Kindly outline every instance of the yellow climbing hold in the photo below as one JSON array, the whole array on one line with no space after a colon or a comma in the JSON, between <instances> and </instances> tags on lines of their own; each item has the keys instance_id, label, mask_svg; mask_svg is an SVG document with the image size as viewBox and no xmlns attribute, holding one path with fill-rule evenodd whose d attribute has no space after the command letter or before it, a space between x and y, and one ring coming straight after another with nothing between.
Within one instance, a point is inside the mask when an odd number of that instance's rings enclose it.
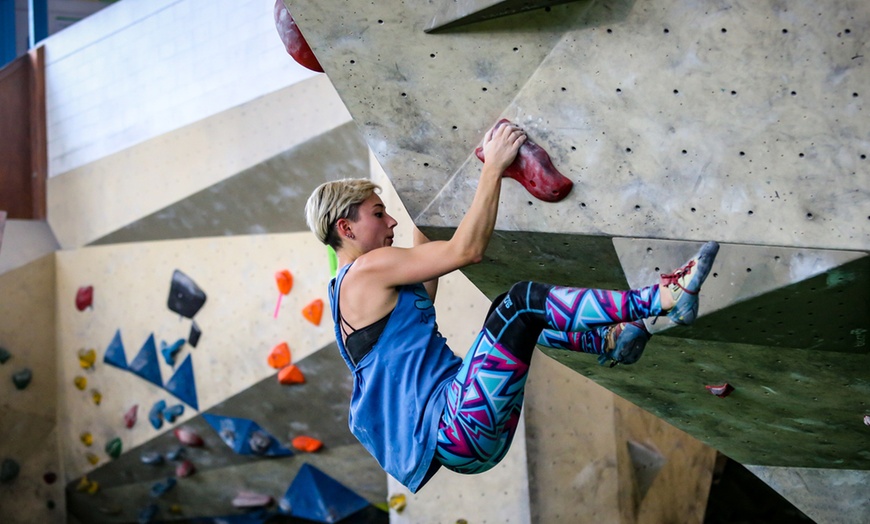
<instances>
[{"instance_id":1,"label":"yellow climbing hold","mask_svg":"<svg viewBox=\"0 0 870 524\"><path fill-rule=\"evenodd\" d=\"M80 435L80 439L82 443L86 446L90 447L93 443L93 438L91 433L89 432L85 432Z\"/></svg>"},{"instance_id":2,"label":"yellow climbing hold","mask_svg":"<svg viewBox=\"0 0 870 524\"><path fill-rule=\"evenodd\" d=\"M82 390L82 391L86 389L87 385L87 380L85 377L81 376L76 376L74 379L74 384L77 389Z\"/></svg>"},{"instance_id":3,"label":"yellow climbing hold","mask_svg":"<svg viewBox=\"0 0 870 524\"><path fill-rule=\"evenodd\" d=\"M404 494L395 494L389 497L389 507L399 513L401 513L405 509L406 505L406 498Z\"/></svg>"},{"instance_id":4,"label":"yellow climbing hold","mask_svg":"<svg viewBox=\"0 0 870 524\"><path fill-rule=\"evenodd\" d=\"M94 481L88 479L87 476L83 476L76 488L80 492L85 492L92 495L96 494L99 490L99 486L98 482Z\"/></svg>"},{"instance_id":5,"label":"yellow climbing hold","mask_svg":"<svg viewBox=\"0 0 870 524\"><path fill-rule=\"evenodd\" d=\"M102 398L102 397L101 393L97 390L96 389L92 389L91 391L92 399L95 405L99 406L101 402Z\"/></svg>"},{"instance_id":6,"label":"yellow climbing hold","mask_svg":"<svg viewBox=\"0 0 870 524\"><path fill-rule=\"evenodd\" d=\"M78 354L79 362L82 369L92 369L96 360L96 353L94 349L79 349Z\"/></svg>"},{"instance_id":7,"label":"yellow climbing hold","mask_svg":"<svg viewBox=\"0 0 870 524\"><path fill-rule=\"evenodd\" d=\"M100 458L96 455L92 453L86 453L86 457L88 461L91 465L96 465L100 462Z\"/></svg>"},{"instance_id":8,"label":"yellow climbing hold","mask_svg":"<svg viewBox=\"0 0 870 524\"><path fill-rule=\"evenodd\" d=\"M178 504L172 504L169 509L170 513L174 514L179 515L182 513L182 509L180 505Z\"/></svg>"}]
</instances>

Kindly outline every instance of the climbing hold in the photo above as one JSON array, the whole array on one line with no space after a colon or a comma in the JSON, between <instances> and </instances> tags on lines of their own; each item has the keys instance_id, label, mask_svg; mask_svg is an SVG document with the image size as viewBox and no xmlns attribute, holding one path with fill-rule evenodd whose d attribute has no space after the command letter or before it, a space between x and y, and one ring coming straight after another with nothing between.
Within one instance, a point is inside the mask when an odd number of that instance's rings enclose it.
<instances>
[{"instance_id":1,"label":"climbing hold","mask_svg":"<svg viewBox=\"0 0 870 524\"><path fill-rule=\"evenodd\" d=\"M163 411L162 415L164 420L170 424L175 422L176 418L182 415L184 411L184 405L178 404L168 408Z\"/></svg>"},{"instance_id":2,"label":"climbing hold","mask_svg":"<svg viewBox=\"0 0 870 524\"><path fill-rule=\"evenodd\" d=\"M102 398L102 394L97 390L92 388L91 392L92 400L93 401L95 405L99 406L101 402Z\"/></svg>"},{"instance_id":3,"label":"climbing hold","mask_svg":"<svg viewBox=\"0 0 870 524\"><path fill-rule=\"evenodd\" d=\"M87 476L83 476L80 480L75 489L80 492L85 492L92 495L96 494L99 490L99 486L98 482L89 480Z\"/></svg>"},{"instance_id":4,"label":"climbing hold","mask_svg":"<svg viewBox=\"0 0 870 524\"><path fill-rule=\"evenodd\" d=\"M123 370L127 370L128 368L124 346L121 337L120 329L118 329L112 339L104 354L103 362Z\"/></svg>"},{"instance_id":5,"label":"climbing hold","mask_svg":"<svg viewBox=\"0 0 870 524\"><path fill-rule=\"evenodd\" d=\"M287 269L281 270L275 273L275 278L279 293L277 302L273 317L277 318L283 296L288 294L292 288L293 282L292 274Z\"/></svg>"},{"instance_id":6,"label":"climbing hold","mask_svg":"<svg viewBox=\"0 0 870 524\"><path fill-rule=\"evenodd\" d=\"M19 390L23 390L28 386L32 379L32 374L31 370L27 368L23 368L17 372L12 375L12 380L15 386Z\"/></svg>"},{"instance_id":7,"label":"climbing hold","mask_svg":"<svg viewBox=\"0 0 870 524\"><path fill-rule=\"evenodd\" d=\"M20 466L15 460L8 458L3 460L2 464L0 464L0 483L10 483L15 480L20 471Z\"/></svg>"},{"instance_id":8,"label":"climbing hold","mask_svg":"<svg viewBox=\"0 0 870 524\"><path fill-rule=\"evenodd\" d=\"M88 452L85 456L87 460L91 465L95 465L99 463L100 459L96 454Z\"/></svg>"},{"instance_id":9,"label":"climbing hold","mask_svg":"<svg viewBox=\"0 0 870 524\"><path fill-rule=\"evenodd\" d=\"M870 426L870 415L865 415L863 420L864 420L865 425Z\"/></svg>"},{"instance_id":10,"label":"climbing hold","mask_svg":"<svg viewBox=\"0 0 870 524\"><path fill-rule=\"evenodd\" d=\"M150 334L132 362L128 365L128 370L138 376L162 388L163 384L157 353L156 346L153 334Z\"/></svg>"},{"instance_id":11,"label":"climbing hold","mask_svg":"<svg viewBox=\"0 0 870 524\"><path fill-rule=\"evenodd\" d=\"M120 438L116 437L108 442L105 447L105 451L111 458L116 459L121 455L122 451L122 443Z\"/></svg>"},{"instance_id":12,"label":"climbing hold","mask_svg":"<svg viewBox=\"0 0 870 524\"><path fill-rule=\"evenodd\" d=\"M167 365L171 366L175 366L175 358L176 354L180 351L185 342L185 339L177 339L173 344L169 345L164 341L161 340L161 353Z\"/></svg>"},{"instance_id":13,"label":"climbing hold","mask_svg":"<svg viewBox=\"0 0 870 524\"><path fill-rule=\"evenodd\" d=\"M724 398L731 394L735 389L734 387L727 383L720 385L706 385L705 388L713 394L721 398Z\"/></svg>"},{"instance_id":14,"label":"climbing hold","mask_svg":"<svg viewBox=\"0 0 870 524\"><path fill-rule=\"evenodd\" d=\"M188 338L188 342L190 346L195 348L197 345L201 336L202 332L197 323L194 321L191 326L190 332Z\"/></svg>"},{"instance_id":15,"label":"climbing hold","mask_svg":"<svg viewBox=\"0 0 870 524\"><path fill-rule=\"evenodd\" d=\"M323 445L322 441L311 437L305 436L296 436L292 441L293 447L301 451L310 452L315 452L321 449Z\"/></svg>"},{"instance_id":16,"label":"climbing hold","mask_svg":"<svg viewBox=\"0 0 870 524\"><path fill-rule=\"evenodd\" d=\"M252 432L248 440L248 444L253 454L258 455L263 455L268 451L272 443L272 436L261 430Z\"/></svg>"},{"instance_id":17,"label":"climbing hold","mask_svg":"<svg viewBox=\"0 0 870 524\"><path fill-rule=\"evenodd\" d=\"M200 447L204 445L204 440L192 429L185 427L175 428L174 433L179 442L187 446L194 447Z\"/></svg>"},{"instance_id":18,"label":"climbing hold","mask_svg":"<svg viewBox=\"0 0 870 524\"><path fill-rule=\"evenodd\" d=\"M330 270L330 274L333 278L337 275L338 263L337 256L333 248L327 245L328 257Z\"/></svg>"},{"instance_id":19,"label":"climbing hold","mask_svg":"<svg viewBox=\"0 0 870 524\"><path fill-rule=\"evenodd\" d=\"M306 463L301 468L282 498L280 506L282 512L286 512L292 516L319 522L337 522L352 514L365 508L370 505L368 501L320 470L311 465Z\"/></svg>"},{"instance_id":20,"label":"climbing hold","mask_svg":"<svg viewBox=\"0 0 870 524\"><path fill-rule=\"evenodd\" d=\"M151 504L140 510L137 516L137 524L151 524L156 517L159 509L157 505Z\"/></svg>"},{"instance_id":21,"label":"climbing hold","mask_svg":"<svg viewBox=\"0 0 870 524\"><path fill-rule=\"evenodd\" d=\"M166 457L169 461L177 461L183 459L186 453L186 448L182 447L179 447L171 451L167 452Z\"/></svg>"},{"instance_id":22,"label":"climbing hold","mask_svg":"<svg viewBox=\"0 0 870 524\"><path fill-rule=\"evenodd\" d=\"M573 182L560 173L554 166L547 152L528 137L525 142L521 145L514 161L504 172L504 176L512 178L521 183L529 193L541 200L548 202L558 202L565 198L573 187ZM481 161L485 161L483 147L478 147L474 152ZM510 123L507 119L502 119L496 124L495 129Z\"/></svg>"},{"instance_id":23,"label":"climbing hold","mask_svg":"<svg viewBox=\"0 0 870 524\"><path fill-rule=\"evenodd\" d=\"M125 427L129 429L133 427L137 421L138 405L133 405L124 415Z\"/></svg>"},{"instance_id":24,"label":"climbing hold","mask_svg":"<svg viewBox=\"0 0 870 524\"><path fill-rule=\"evenodd\" d=\"M152 407L149 412L149 421L154 428L155 429L160 429L163 424L162 412L166 409L166 405L167 405L165 400L158 400Z\"/></svg>"},{"instance_id":25,"label":"climbing hold","mask_svg":"<svg viewBox=\"0 0 870 524\"><path fill-rule=\"evenodd\" d=\"M93 443L93 437L91 433L89 432L85 432L80 435L80 440L85 446L90 447Z\"/></svg>"},{"instance_id":26,"label":"climbing hold","mask_svg":"<svg viewBox=\"0 0 870 524\"><path fill-rule=\"evenodd\" d=\"M315 325L319 325L321 321L323 309L323 301L320 299L315 299L304 308L302 312L303 316L310 322Z\"/></svg>"},{"instance_id":27,"label":"climbing hold","mask_svg":"<svg viewBox=\"0 0 870 524\"><path fill-rule=\"evenodd\" d=\"M8 350L1 346L0 347L0 364L4 364L11 358L11 354Z\"/></svg>"},{"instance_id":28,"label":"climbing hold","mask_svg":"<svg viewBox=\"0 0 870 524\"><path fill-rule=\"evenodd\" d=\"M187 318L192 318L201 308L206 300L206 295L189 276L176 269L173 273L167 305L169 309Z\"/></svg>"},{"instance_id":29,"label":"climbing hold","mask_svg":"<svg viewBox=\"0 0 870 524\"><path fill-rule=\"evenodd\" d=\"M406 496L403 494L395 494L390 496L388 504L389 508L394 510L398 513L400 513L405 509L406 505Z\"/></svg>"},{"instance_id":30,"label":"climbing hold","mask_svg":"<svg viewBox=\"0 0 870 524\"><path fill-rule=\"evenodd\" d=\"M269 366L276 369L280 369L290 364L291 362L291 352L287 342L283 342L273 347L267 359Z\"/></svg>"},{"instance_id":31,"label":"climbing hold","mask_svg":"<svg viewBox=\"0 0 870 524\"><path fill-rule=\"evenodd\" d=\"M196 470L194 465L190 460L185 460L176 466L175 473L177 477L181 478L185 478L190 476L194 474Z\"/></svg>"},{"instance_id":32,"label":"climbing hold","mask_svg":"<svg viewBox=\"0 0 870 524\"><path fill-rule=\"evenodd\" d=\"M198 410L198 400L191 356L189 353L185 359L166 383L164 389L185 403Z\"/></svg>"},{"instance_id":33,"label":"climbing hold","mask_svg":"<svg viewBox=\"0 0 870 524\"><path fill-rule=\"evenodd\" d=\"M152 487L150 493L151 497L156 498L160 497L169 491L174 488L177 482L175 478L169 476L165 481L156 483Z\"/></svg>"},{"instance_id":34,"label":"climbing hold","mask_svg":"<svg viewBox=\"0 0 870 524\"><path fill-rule=\"evenodd\" d=\"M75 303L76 307L79 311L83 311L89 307L91 307L93 302L93 286L84 286L78 288L75 299Z\"/></svg>"},{"instance_id":35,"label":"climbing hold","mask_svg":"<svg viewBox=\"0 0 870 524\"><path fill-rule=\"evenodd\" d=\"M46 503L46 505L47 509L51 510L55 509L55 503L52 499L48 499Z\"/></svg>"},{"instance_id":36,"label":"climbing hold","mask_svg":"<svg viewBox=\"0 0 870 524\"><path fill-rule=\"evenodd\" d=\"M74 384L76 388L83 391L87 386L87 380L85 377L81 376L76 376L74 379Z\"/></svg>"},{"instance_id":37,"label":"climbing hold","mask_svg":"<svg viewBox=\"0 0 870 524\"><path fill-rule=\"evenodd\" d=\"M153 452L145 452L140 455L140 460L143 464L156 466L163 464L164 460L163 456L159 453L151 451Z\"/></svg>"},{"instance_id":38,"label":"climbing hold","mask_svg":"<svg viewBox=\"0 0 870 524\"><path fill-rule=\"evenodd\" d=\"M182 513L182 509L180 505L178 504L172 504L169 509L170 513L177 515L183 514Z\"/></svg>"},{"instance_id":39,"label":"climbing hold","mask_svg":"<svg viewBox=\"0 0 870 524\"><path fill-rule=\"evenodd\" d=\"M232 501L233 507L243 509L265 507L269 506L274 502L273 498L269 495L246 491L239 491L236 497Z\"/></svg>"},{"instance_id":40,"label":"climbing hold","mask_svg":"<svg viewBox=\"0 0 870 524\"><path fill-rule=\"evenodd\" d=\"M300 384L305 383L305 378L300 369L296 365L291 364L280 370L278 374L278 380L280 384L285 385Z\"/></svg>"},{"instance_id":41,"label":"climbing hold","mask_svg":"<svg viewBox=\"0 0 870 524\"><path fill-rule=\"evenodd\" d=\"M89 369L93 368L96 360L96 353L94 349L85 349L83 348L78 350L78 355L80 367L83 369Z\"/></svg>"},{"instance_id":42,"label":"climbing hold","mask_svg":"<svg viewBox=\"0 0 870 524\"><path fill-rule=\"evenodd\" d=\"M47 472L43 474L43 479L45 483L50 485L55 483L57 479L57 474L53 472Z\"/></svg>"},{"instance_id":43,"label":"climbing hold","mask_svg":"<svg viewBox=\"0 0 870 524\"><path fill-rule=\"evenodd\" d=\"M275 23L279 36L287 51L295 61L304 67L316 72L324 72L322 68L310 47L306 41L282 0L276 0L273 11Z\"/></svg>"}]
</instances>

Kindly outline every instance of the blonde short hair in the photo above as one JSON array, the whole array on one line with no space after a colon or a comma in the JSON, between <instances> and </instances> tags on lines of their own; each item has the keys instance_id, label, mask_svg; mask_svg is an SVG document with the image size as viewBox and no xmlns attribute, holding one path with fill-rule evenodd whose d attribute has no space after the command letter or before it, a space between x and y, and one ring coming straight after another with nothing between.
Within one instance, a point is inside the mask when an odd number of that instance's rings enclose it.
<instances>
[{"instance_id":1,"label":"blonde short hair","mask_svg":"<svg viewBox=\"0 0 870 524\"><path fill-rule=\"evenodd\" d=\"M336 231L335 224L339 219L344 218L354 221L358 220L360 204L376 192L380 192L381 187L367 179L343 179L336 181L323 183L315 189L306 203L305 210L307 224L319 241L336 249L341 246L342 240Z\"/></svg>"}]
</instances>

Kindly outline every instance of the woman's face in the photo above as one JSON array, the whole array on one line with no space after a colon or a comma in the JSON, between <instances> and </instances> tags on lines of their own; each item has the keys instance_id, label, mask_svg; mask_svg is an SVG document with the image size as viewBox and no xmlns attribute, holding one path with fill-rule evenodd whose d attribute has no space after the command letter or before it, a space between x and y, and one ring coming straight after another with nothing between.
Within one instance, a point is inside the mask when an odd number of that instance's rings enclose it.
<instances>
[{"instance_id":1,"label":"woman's face","mask_svg":"<svg viewBox=\"0 0 870 524\"><path fill-rule=\"evenodd\" d=\"M397 224L396 220L386 212L386 208L378 195L374 193L360 204L358 220L349 224L355 239L365 253L381 247L391 246L393 243L394 229Z\"/></svg>"}]
</instances>

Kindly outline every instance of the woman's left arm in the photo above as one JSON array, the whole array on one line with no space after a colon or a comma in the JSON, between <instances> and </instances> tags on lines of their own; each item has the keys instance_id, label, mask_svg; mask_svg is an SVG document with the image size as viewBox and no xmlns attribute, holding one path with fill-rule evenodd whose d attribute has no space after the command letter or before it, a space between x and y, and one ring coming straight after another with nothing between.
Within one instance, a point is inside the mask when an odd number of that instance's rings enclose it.
<instances>
[{"instance_id":1,"label":"woman's left arm","mask_svg":"<svg viewBox=\"0 0 870 524\"><path fill-rule=\"evenodd\" d=\"M425 282L423 284L432 302L434 303L438 285L438 279L437 277L433 279ZM427 243L430 241L415 225L413 235L413 243L414 247Z\"/></svg>"}]
</instances>

